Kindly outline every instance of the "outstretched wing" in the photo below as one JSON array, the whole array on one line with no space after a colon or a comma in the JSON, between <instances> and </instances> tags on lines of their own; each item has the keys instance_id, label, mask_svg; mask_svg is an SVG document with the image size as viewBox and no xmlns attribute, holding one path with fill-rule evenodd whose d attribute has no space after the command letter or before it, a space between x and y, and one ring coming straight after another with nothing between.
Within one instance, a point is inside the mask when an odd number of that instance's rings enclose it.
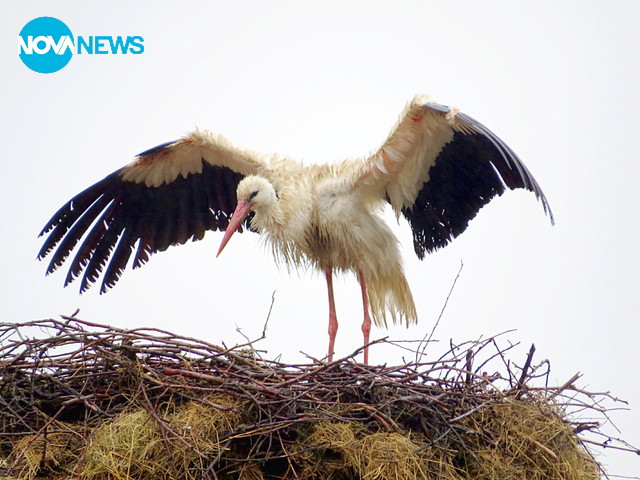
<instances>
[{"instance_id":1,"label":"outstretched wing","mask_svg":"<svg viewBox=\"0 0 640 480\"><path fill-rule=\"evenodd\" d=\"M79 291L85 292L97 279L106 266L100 292L104 293L118 281L134 250L133 268L137 268L145 263L153 253L166 250L169 246L202 239L206 230L224 230L236 205L236 186L245 175L264 172L267 167L263 159L257 154L240 149L223 138L201 131L196 131L179 140L163 144L139 154L132 163L116 171L74 197L57 211L45 226L39 235L48 235L37 258L42 259L53 252L47 271L51 273L61 266L84 236L85 237L71 263L65 282L65 287L84 272Z\"/></svg>"},{"instance_id":2,"label":"outstretched wing","mask_svg":"<svg viewBox=\"0 0 640 480\"><path fill-rule=\"evenodd\" d=\"M546 198L535 179L515 153L496 135L478 121L452 108L427 101L425 97L416 97L406 110L383 146L366 161L358 183L378 185L385 189L387 199L397 213L405 216L412 228L416 253L421 260L426 253L445 246L464 231L481 208L507 189L523 188L534 193L553 222L553 216Z\"/></svg>"}]
</instances>

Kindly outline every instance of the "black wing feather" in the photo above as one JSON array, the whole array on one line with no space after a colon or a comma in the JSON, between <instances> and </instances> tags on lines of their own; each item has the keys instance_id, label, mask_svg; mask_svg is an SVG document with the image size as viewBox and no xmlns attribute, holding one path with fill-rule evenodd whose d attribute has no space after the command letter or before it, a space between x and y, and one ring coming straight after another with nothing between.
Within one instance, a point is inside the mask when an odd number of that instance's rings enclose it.
<instances>
[{"instance_id":1,"label":"black wing feather","mask_svg":"<svg viewBox=\"0 0 640 480\"><path fill-rule=\"evenodd\" d=\"M80 291L85 292L98 278L105 265L106 265L122 231L122 224L119 220L119 215L123 215L122 208L122 204L113 202L105 212L99 221L103 226L100 227L101 234L99 242L95 246L90 252L90 256L87 257L88 262L86 266L84 275L81 284Z\"/></svg>"},{"instance_id":2,"label":"black wing feather","mask_svg":"<svg viewBox=\"0 0 640 480\"><path fill-rule=\"evenodd\" d=\"M52 257L47 270L47 274L51 273L62 265L70 253L75 247L87 230L104 209L110 202L109 198L103 195L96 200L73 225L70 229L61 223L56 226L56 230L60 230L64 236L61 235L58 241L62 238L60 245ZM47 240L57 236L58 232L54 231ZM40 258L44 257L47 254L41 251ZM47 250L50 250L56 245L54 244Z\"/></svg>"},{"instance_id":3,"label":"black wing feather","mask_svg":"<svg viewBox=\"0 0 640 480\"><path fill-rule=\"evenodd\" d=\"M119 170L93 185L77 195L59 209L52 217L39 234L41 236L51 232L45 241L38 255L38 259L42 259L51 252L51 251L73 225L79 217L85 213L89 207L107 191L113 187L113 183L118 181L116 178L120 172Z\"/></svg>"},{"instance_id":4,"label":"black wing feather","mask_svg":"<svg viewBox=\"0 0 640 480\"><path fill-rule=\"evenodd\" d=\"M104 235L106 228L104 221L98 221L88 233L78 250L69 268L65 281L64 286L67 286L80 275L88 263L94 251ZM70 251L63 254L69 255Z\"/></svg>"},{"instance_id":5,"label":"black wing feather","mask_svg":"<svg viewBox=\"0 0 640 480\"><path fill-rule=\"evenodd\" d=\"M133 229L125 228L111 257L111 259L104 275L100 291L101 293L105 293L109 289L115 285L120 278L124 270L133 251L136 240L133 234Z\"/></svg>"},{"instance_id":6,"label":"black wing feather","mask_svg":"<svg viewBox=\"0 0 640 480\"><path fill-rule=\"evenodd\" d=\"M435 162L429 170L429 178L423 185L413 205L402 209L402 213L409 222L413 232L414 248L419 258L424 258L425 254L445 246L464 231L480 209L495 197L501 195L507 188L512 189L521 188L534 192L553 221L553 217L545 197L537 182L517 156L507 145L481 123L464 114L459 114L455 117L469 129L464 131L455 131L452 140L443 146ZM434 109L441 112L449 111L448 107Z\"/></svg>"},{"instance_id":7,"label":"black wing feather","mask_svg":"<svg viewBox=\"0 0 640 480\"><path fill-rule=\"evenodd\" d=\"M194 219L193 240L201 240L207 230L214 229L214 216L209 206L207 188L207 184L202 176L194 180L198 183L197 187L192 190L194 208L193 212Z\"/></svg>"},{"instance_id":8,"label":"black wing feather","mask_svg":"<svg viewBox=\"0 0 640 480\"><path fill-rule=\"evenodd\" d=\"M169 246L202 239L206 230L225 230L236 205L235 190L243 175L227 167L214 166L202 160L202 173L189 174L184 178L181 174L173 181L154 187L122 179L123 169L118 170L74 197L55 213L43 229L40 235L48 234L37 258L42 259L55 250L46 273L51 273L61 266L85 235L84 239L71 263L65 282L65 286L84 273L80 288L82 293L95 283L106 266L101 288L101 294L114 286L121 276L134 250L133 268L145 264L153 253L166 250ZM153 153L172 142L149 150Z\"/></svg>"}]
</instances>

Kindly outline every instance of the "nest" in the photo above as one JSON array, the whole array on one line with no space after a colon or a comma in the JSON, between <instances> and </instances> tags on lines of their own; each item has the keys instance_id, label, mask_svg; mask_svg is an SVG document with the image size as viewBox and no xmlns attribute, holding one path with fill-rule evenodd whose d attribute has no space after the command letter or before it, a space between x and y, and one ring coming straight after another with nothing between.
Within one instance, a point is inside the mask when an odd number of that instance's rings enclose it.
<instances>
[{"instance_id":1,"label":"nest","mask_svg":"<svg viewBox=\"0 0 640 480\"><path fill-rule=\"evenodd\" d=\"M507 358L512 345L501 348L496 338L456 345L435 362L414 361L400 366L368 366L356 363L351 356L329 363L317 361L302 365L290 365L261 358L251 343L229 349L157 329L124 330L67 317L17 324L0 324L0 477L27 479L238 479L451 480L474 479L597 479L602 473L589 448L612 444L598 440L599 422L574 418L570 411L606 415L602 402L614 397L580 391L574 384L578 375L559 387L548 387L548 363L533 365L533 345L520 368ZM496 364L497 373L485 373ZM618 448L633 450L622 443Z\"/></svg>"}]
</instances>

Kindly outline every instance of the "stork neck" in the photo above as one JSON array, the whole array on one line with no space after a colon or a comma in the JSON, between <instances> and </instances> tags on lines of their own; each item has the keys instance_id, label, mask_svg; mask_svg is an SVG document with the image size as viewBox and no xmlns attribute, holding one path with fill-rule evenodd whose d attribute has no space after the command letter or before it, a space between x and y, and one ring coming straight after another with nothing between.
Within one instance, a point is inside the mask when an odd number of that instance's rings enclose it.
<instances>
[{"instance_id":1,"label":"stork neck","mask_svg":"<svg viewBox=\"0 0 640 480\"><path fill-rule=\"evenodd\" d=\"M279 230L285 225L285 217L281 203L279 200L265 208L259 208L255 209L255 214L251 224L260 231L268 230L269 231Z\"/></svg>"}]
</instances>

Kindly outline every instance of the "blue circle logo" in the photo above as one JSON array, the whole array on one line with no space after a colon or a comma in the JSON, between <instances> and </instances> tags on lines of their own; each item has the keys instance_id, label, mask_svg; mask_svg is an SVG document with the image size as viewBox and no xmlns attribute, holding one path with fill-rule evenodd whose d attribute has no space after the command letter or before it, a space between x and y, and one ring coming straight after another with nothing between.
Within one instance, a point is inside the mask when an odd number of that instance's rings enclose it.
<instances>
[{"instance_id":1,"label":"blue circle logo","mask_svg":"<svg viewBox=\"0 0 640 480\"><path fill-rule=\"evenodd\" d=\"M45 74L57 72L66 66L71 59L74 49L74 40L70 29L64 22L52 17L39 17L28 22L19 33L19 46L20 50L19 57L26 66L36 72Z\"/></svg>"}]
</instances>

